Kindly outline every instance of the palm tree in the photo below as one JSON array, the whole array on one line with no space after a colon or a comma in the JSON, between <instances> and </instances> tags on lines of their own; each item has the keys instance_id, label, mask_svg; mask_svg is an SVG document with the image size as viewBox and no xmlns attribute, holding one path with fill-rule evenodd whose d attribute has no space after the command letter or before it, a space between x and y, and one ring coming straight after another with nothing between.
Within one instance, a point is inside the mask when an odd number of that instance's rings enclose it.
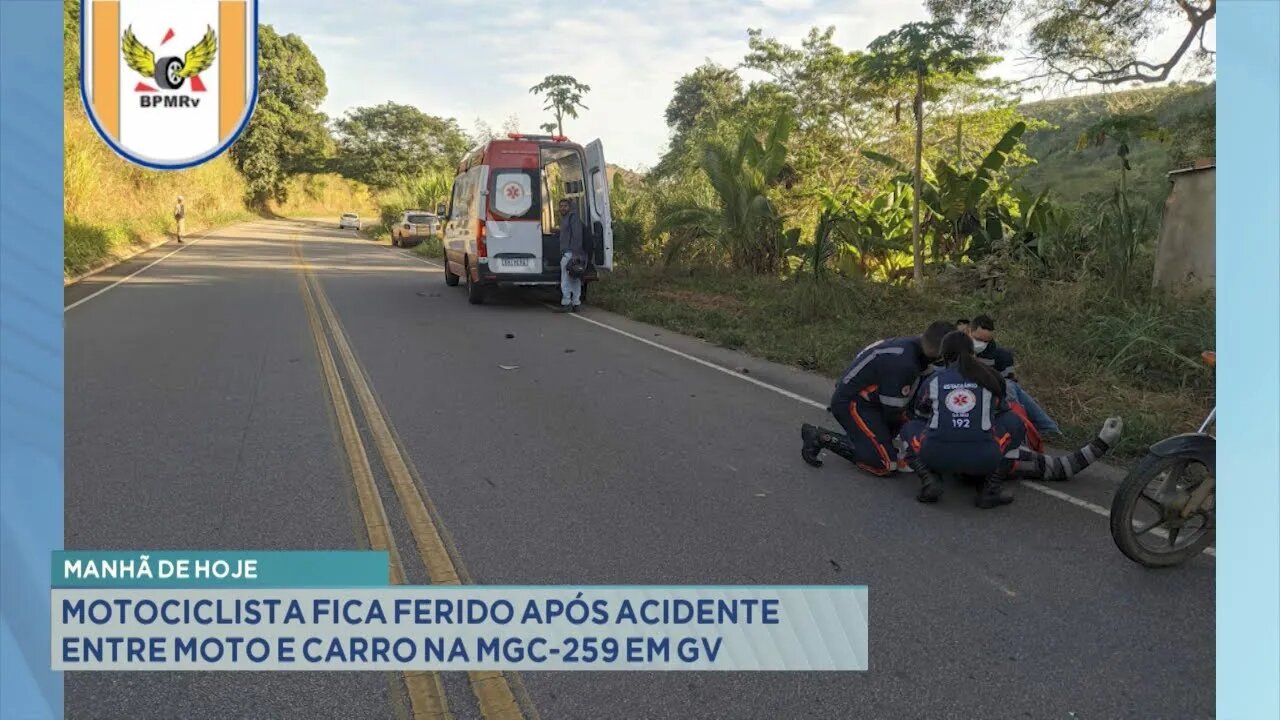
<instances>
[{"instance_id":1,"label":"palm tree","mask_svg":"<svg viewBox=\"0 0 1280 720\"><path fill-rule=\"evenodd\" d=\"M766 192L789 175L786 143L794 124L793 118L785 113L778 116L762 143L751 131L743 131L735 148L712 142L705 145L700 165L716 195L717 207L711 207L696 203L684 203L670 207L654 229L658 233L679 229L687 231L669 240L667 250L668 261L682 250L692 236L712 239L727 253L733 266L759 273L777 273L781 268L783 259L798 237L798 231L781 232L781 218Z\"/></svg>"}]
</instances>

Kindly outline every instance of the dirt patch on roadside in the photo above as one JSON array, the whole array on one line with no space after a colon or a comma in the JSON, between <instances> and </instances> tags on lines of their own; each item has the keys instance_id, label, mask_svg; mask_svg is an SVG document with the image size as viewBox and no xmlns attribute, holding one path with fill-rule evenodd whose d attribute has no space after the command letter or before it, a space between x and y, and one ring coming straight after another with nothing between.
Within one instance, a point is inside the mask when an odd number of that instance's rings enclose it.
<instances>
[{"instance_id":1,"label":"dirt patch on roadside","mask_svg":"<svg viewBox=\"0 0 1280 720\"><path fill-rule=\"evenodd\" d=\"M655 297L700 309L736 312L742 310L742 304L740 300L731 296L698 292L685 290L661 290L650 293Z\"/></svg>"}]
</instances>

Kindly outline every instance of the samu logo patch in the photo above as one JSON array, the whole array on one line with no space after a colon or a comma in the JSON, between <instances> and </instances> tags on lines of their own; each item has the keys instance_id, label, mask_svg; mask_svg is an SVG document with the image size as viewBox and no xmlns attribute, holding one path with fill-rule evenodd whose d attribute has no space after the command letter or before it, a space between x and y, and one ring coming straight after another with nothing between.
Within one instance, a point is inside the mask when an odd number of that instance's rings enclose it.
<instances>
[{"instance_id":1,"label":"samu logo patch","mask_svg":"<svg viewBox=\"0 0 1280 720\"><path fill-rule=\"evenodd\" d=\"M179 169L204 163L225 151L247 125L257 98L257 0L83 0L81 8L81 87L85 107L97 131L116 152L132 162L156 169Z\"/></svg>"}]
</instances>

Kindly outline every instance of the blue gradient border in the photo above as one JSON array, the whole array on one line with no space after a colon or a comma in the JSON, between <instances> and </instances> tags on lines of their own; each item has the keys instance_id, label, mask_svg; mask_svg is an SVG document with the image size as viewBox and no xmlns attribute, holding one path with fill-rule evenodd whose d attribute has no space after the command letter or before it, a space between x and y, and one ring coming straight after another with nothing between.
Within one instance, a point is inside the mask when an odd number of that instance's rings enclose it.
<instances>
[{"instance_id":1,"label":"blue gradient border","mask_svg":"<svg viewBox=\"0 0 1280 720\"><path fill-rule=\"evenodd\" d=\"M1218 494L1217 579L1217 701L1218 718L1280 718L1280 507L1280 422L1278 418L1280 331L1280 142L1280 4L1273 0L1218 2L1217 259L1218 319L1218 438L1225 444L1216 457L1222 485ZM1170 608L1170 622L1177 622L1177 608Z\"/></svg>"},{"instance_id":2,"label":"blue gradient border","mask_svg":"<svg viewBox=\"0 0 1280 720\"><path fill-rule=\"evenodd\" d=\"M63 98L62 93L62 3L58 0L0 0L0 401L0 702L5 720L63 717L63 686L61 674L50 671L49 553L63 545L63 388L62 237Z\"/></svg>"},{"instance_id":3,"label":"blue gradient border","mask_svg":"<svg viewBox=\"0 0 1280 720\"><path fill-rule=\"evenodd\" d=\"M1280 178L1280 72L1280 4L1268 0L1236 0L1218 5L1219 65L1219 314L1244 322L1218 322L1223 372L1219 373L1220 476L1227 479L1219 499L1217 715L1228 719L1280 717L1280 511L1280 414L1276 405L1280 392L1280 312ZM61 182L62 72L61 2L57 0L0 0L0 271L0 547L0 688L5 718L62 718L62 678L49 670L48 553L62 547L62 401ZM1177 622L1179 608L1169 608L1170 622Z\"/></svg>"}]
</instances>

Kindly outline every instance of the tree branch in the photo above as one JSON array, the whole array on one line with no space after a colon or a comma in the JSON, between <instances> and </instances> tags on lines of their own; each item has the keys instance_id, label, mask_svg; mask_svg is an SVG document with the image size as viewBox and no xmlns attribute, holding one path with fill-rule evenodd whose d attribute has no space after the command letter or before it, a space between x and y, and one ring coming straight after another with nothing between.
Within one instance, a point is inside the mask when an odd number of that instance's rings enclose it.
<instances>
[{"instance_id":1,"label":"tree branch","mask_svg":"<svg viewBox=\"0 0 1280 720\"><path fill-rule=\"evenodd\" d=\"M1069 70L1058 66L1059 61L1072 59L1050 57L1032 58L1050 70L1045 73L1038 77L1053 75L1063 76L1073 82L1112 85L1130 82L1152 83L1167 80L1173 70L1179 63L1193 42L1199 37L1201 51L1209 52L1203 45L1204 32L1208 22L1216 16L1216 0L1210 0L1205 10L1200 10L1188 0L1174 0L1186 14L1190 25L1181 43L1168 59L1161 63L1154 63L1132 57L1118 66L1096 57L1080 58L1105 64L1106 68L1096 69L1087 66Z\"/></svg>"}]
</instances>

